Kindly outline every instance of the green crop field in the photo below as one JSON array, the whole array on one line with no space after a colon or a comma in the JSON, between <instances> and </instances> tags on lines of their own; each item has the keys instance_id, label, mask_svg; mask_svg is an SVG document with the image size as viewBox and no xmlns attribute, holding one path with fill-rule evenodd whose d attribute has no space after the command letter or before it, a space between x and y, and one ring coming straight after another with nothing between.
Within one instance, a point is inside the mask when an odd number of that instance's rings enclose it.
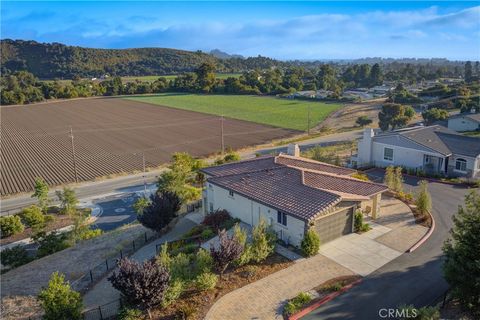
<instances>
[{"instance_id":1,"label":"green crop field","mask_svg":"<svg viewBox=\"0 0 480 320\"><path fill-rule=\"evenodd\" d=\"M187 110L219 115L236 119L245 120L285 128L299 130L303 131L307 130L308 114L310 108L310 126L313 127L323 120L332 112L341 107L339 104L303 101L272 97L266 97L239 95L214 95L184 94L167 93L155 95L127 97L127 99L160 105Z\"/></svg>"}]
</instances>

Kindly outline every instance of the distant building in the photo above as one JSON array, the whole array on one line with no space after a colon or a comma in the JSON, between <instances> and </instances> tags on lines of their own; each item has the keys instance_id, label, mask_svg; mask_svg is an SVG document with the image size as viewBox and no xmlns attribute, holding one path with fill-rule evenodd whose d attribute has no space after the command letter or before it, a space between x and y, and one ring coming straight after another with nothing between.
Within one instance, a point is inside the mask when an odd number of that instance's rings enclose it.
<instances>
[{"instance_id":1,"label":"distant building","mask_svg":"<svg viewBox=\"0 0 480 320\"><path fill-rule=\"evenodd\" d=\"M480 130L480 113L475 113L475 109L470 113L462 113L452 116L448 120L448 128L452 130L460 132Z\"/></svg>"},{"instance_id":2,"label":"distant building","mask_svg":"<svg viewBox=\"0 0 480 320\"><path fill-rule=\"evenodd\" d=\"M376 167L399 166L423 171L429 174L436 174L448 176L458 176L472 178L480 178L480 138L461 135L442 126L434 125L435 126L409 128L383 133L375 134L374 130L368 127L364 131L363 137L358 144L358 154L351 158L352 166L357 167L376 166Z\"/></svg>"}]
</instances>

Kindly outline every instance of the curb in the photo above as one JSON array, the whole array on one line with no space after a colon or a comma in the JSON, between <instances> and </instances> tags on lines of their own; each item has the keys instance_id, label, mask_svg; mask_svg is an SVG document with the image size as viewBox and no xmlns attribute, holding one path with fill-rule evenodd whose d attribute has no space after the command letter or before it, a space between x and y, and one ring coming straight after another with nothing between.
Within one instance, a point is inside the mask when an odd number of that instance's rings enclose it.
<instances>
[{"instance_id":1,"label":"curb","mask_svg":"<svg viewBox=\"0 0 480 320\"><path fill-rule=\"evenodd\" d=\"M344 293L352 288L362 282L362 279L358 279L352 283L343 287L340 290L330 294L318 300L313 302L309 305L303 309L296 313L288 317L288 320L297 320L310 313L321 306L322 305L332 300L338 296Z\"/></svg>"},{"instance_id":2,"label":"curb","mask_svg":"<svg viewBox=\"0 0 480 320\"><path fill-rule=\"evenodd\" d=\"M435 220L432 214L428 211L427 211L431 219L432 223L431 227L430 227L428 232L419 240L410 248L405 252L410 253L414 251L419 247L425 242L427 241L432 234L435 228Z\"/></svg>"}]
</instances>

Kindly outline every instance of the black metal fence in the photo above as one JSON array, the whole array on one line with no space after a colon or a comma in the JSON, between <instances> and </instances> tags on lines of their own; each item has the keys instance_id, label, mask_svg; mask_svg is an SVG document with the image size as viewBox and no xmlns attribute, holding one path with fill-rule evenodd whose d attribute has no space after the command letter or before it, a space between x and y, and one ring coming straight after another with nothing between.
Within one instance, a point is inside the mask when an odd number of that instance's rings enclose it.
<instances>
[{"instance_id":1,"label":"black metal fence","mask_svg":"<svg viewBox=\"0 0 480 320\"><path fill-rule=\"evenodd\" d=\"M118 299L111 302L86 311L83 314L83 320L100 320L115 319L118 314L119 310L123 307L122 299Z\"/></svg>"}]
</instances>

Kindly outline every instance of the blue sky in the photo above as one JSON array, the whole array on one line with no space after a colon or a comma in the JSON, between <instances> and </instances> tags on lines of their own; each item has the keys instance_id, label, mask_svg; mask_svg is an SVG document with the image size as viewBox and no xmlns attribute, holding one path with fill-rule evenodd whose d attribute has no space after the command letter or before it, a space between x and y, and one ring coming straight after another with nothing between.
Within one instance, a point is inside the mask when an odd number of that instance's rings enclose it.
<instances>
[{"instance_id":1,"label":"blue sky","mask_svg":"<svg viewBox=\"0 0 480 320\"><path fill-rule=\"evenodd\" d=\"M58 42L70 45L105 48L161 47L208 51L217 48L227 52L251 56L261 55L282 59L343 59L379 56L398 58L403 57L465 59L480 60L480 2L407 2L401 1L379 2L313 2L309 1L287 2L177 2L82 1L27 2L21 1L1 1L1 38L25 39L43 42Z\"/></svg>"}]
</instances>

